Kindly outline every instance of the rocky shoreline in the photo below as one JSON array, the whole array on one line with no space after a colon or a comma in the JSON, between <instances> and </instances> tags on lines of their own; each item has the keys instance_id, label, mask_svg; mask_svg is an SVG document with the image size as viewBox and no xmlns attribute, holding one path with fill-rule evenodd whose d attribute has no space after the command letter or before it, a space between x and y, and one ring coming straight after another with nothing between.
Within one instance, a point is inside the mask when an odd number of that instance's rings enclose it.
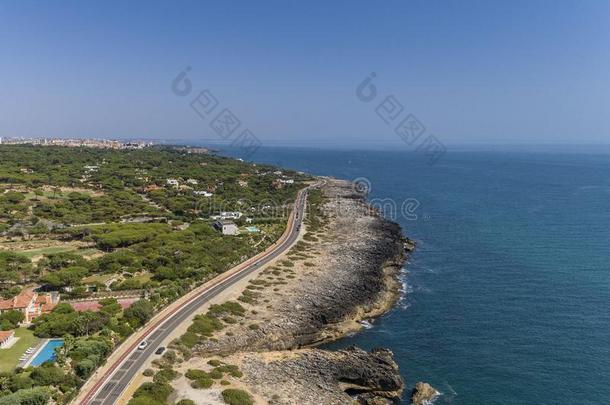
<instances>
[{"instance_id":1,"label":"rocky shoreline","mask_svg":"<svg viewBox=\"0 0 610 405\"><path fill-rule=\"evenodd\" d=\"M390 350L377 349L369 353L357 348L335 351L314 348L322 343L337 339L362 328L361 321L379 316L394 306L400 294L399 273L413 244L403 236L399 225L376 214L366 203L364 197L354 192L351 183L337 180L327 180L321 200L308 214L305 237L290 252L252 281L240 299L247 312L243 317L230 321L220 334L193 348L193 357L188 363L189 368L200 359L203 364L212 357L238 365L244 375L239 384L253 395L257 402L280 404L343 404L355 401L370 404L388 403L402 394L404 384ZM312 217L320 217L324 219L316 223Z\"/></svg>"}]
</instances>

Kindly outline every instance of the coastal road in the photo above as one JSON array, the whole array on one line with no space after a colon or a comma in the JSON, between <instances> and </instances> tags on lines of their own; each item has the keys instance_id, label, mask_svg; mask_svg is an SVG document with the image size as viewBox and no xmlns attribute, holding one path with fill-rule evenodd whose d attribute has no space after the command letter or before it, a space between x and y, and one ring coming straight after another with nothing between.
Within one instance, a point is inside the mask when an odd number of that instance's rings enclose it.
<instances>
[{"instance_id":1,"label":"coastal road","mask_svg":"<svg viewBox=\"0 0 610 405\"><path fill-rule=\"evenodd\" d=\"M168 307L150 321L150 325L146 326L143 332L138 332L138 339L125 348L119 348L123 353L106 366L104 371L101 375L92 377L96 381L90 381L85 387L75 402L82 405L110 405L115 403L146 361L151 357L164 339L183 322L187 320L203 305L209 300L285 252L295 243L298 238L302 222L308 190L321 184L317 183L299 191L297 196L295 206L290 215L285 232L276 243L265 251L251 258L225 273L191 292L186 300L178 305ZM144 340L149 343L144 350L137 350L138 344Z\"/></svg>"}]
</instances>

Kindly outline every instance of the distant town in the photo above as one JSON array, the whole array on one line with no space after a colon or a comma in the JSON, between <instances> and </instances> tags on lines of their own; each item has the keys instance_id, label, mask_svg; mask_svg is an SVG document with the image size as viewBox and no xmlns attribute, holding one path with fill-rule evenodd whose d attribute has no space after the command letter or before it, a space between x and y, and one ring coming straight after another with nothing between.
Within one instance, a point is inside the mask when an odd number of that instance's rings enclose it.
<instances>
[{"instance_id":1,"label":"distant town","mask_svg":"<svg viewBox=\"0 0 610 405\"><path fill-rule=\"evenodd\" d=\"M154 142L142 140L129 141L125 141L106 139L82 138L38 138L34 137L30 138L14 137L0 137L0 144L16 145L21 144L26 144L48 146L82 147L117 149L139 149L154 145Z\"/></svg>"}]
</instances>

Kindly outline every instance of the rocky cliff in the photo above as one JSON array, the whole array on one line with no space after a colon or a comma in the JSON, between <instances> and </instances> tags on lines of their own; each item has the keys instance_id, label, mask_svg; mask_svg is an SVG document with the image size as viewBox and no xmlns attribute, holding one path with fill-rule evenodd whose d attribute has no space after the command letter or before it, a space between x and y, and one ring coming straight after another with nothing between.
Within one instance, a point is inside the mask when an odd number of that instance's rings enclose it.
<instances>
[{"instance_id":1,"label":"rocky cliff","mask_svg":"<svg viewBox=\"0 0 610 405\"><path fill-rule=\"evenodd\" d=\"M334 352L312 348L320 343L339 338L362 327L360 321L381 315L393 306L399 294L400 287L397 277L406 257L405 251L414 247L403 236L398 225L379 216L367 205L362 197L354 193L350 183L332 180L323 189L325 198L316 215L323 215L324 228L308 226L306 235L298 246L253 281L245 293L248 315L223 329L225 333L196 347L193 352L202 357L237 355L248 386L255 394L274 403L297 404L343 404L355 399L363 403L383 403L400 395L404 385L391 352L381 349L369 353L356 348Z\"/></svg>"}]
</instances>

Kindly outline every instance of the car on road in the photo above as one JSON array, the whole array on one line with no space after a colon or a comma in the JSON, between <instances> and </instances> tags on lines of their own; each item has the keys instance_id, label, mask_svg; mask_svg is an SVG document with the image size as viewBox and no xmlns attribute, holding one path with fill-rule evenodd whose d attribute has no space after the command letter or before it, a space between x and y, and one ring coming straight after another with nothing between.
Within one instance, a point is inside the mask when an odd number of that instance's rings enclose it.
<instances>
[{"instance_id":1,"label":"car on road","mask_svg":"<svg viewBox=\"0 0 610 405\"><path fill-rule=\"evenodd\" d=\"M165 347L159 347L155 352L156 355L160 355L165 351Z\"/></svg>"},{"instance_id":2,"label":"car on road","mask_svg":"<svg viewBox=\"0 0 610 405\"><path fill-rule=\"evenodd\" d=\"M148 346L148 342L145 340L141 342L138 346L138 350L143 350Z\"/></svg>"}]
</instances>

